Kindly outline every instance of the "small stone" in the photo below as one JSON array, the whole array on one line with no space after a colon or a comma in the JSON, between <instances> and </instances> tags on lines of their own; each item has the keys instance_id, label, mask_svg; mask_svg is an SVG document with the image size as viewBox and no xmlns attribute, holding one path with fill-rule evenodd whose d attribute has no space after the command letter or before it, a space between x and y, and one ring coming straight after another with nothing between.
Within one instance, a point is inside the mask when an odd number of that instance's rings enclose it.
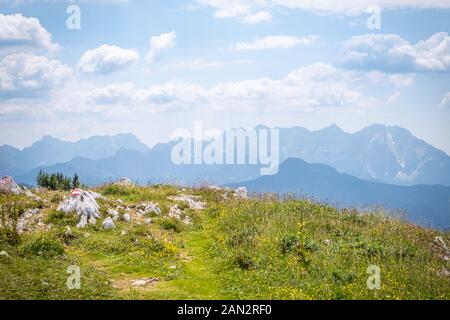
<instances>
[{"instance_id":1,"label":"small stone","mask_svg":"<svg viewBox=\"0 0 450 320\"><path fill-rule=\"evenodd\" d=\"M103 229L108 230L110 230L115 229L115 225L113 221L110 217L109 217L105 219L103 223Z\"/></svg>"},{"instance_id":2,"label":"small stone","mask_svg":"<svg viewBox=\"0 0 450 320\"><path fill-rule=\"evenodd\" d=\"M122 231L121 234L121 236L124 236L128 233L126 231Z\"/></svg>"},{"instance_id":3,"label":"small stone","mask_svg":"<svg viewBox=\"0 0 450 320\"><path fill-rule=\"evenodd\" d=\"M119 217L119 215L118 211L117 211L113 209L109 209L108 208L107 213L113 220L113 221L117 221Z\"/></svg>"},{"instance_id":4,"label":"small stone","mask_svg":"<svg viewBox=\"0 0 450 320\"><path fill-rule=\"evenodd\" d=\"M325 242L324 243L327 245L331 245L332 241L328 239L327 239L323 241Z\"/></svg>"},{"instance_id":5,"label":"small stone","mask_svg":"<svg viewBox=\"0 0 450 320\"><path fill-rule=\"evenodd\" d=\"M125 214L124 214L122 218L123 218L124 221L128 223L129 222L131 221L131 216L127 213Z\"/></svg>"},{"instance_id":6,"label":"small stone","mask_svg":"<svg viewBox=\"0 0 450 320\"><path fill-rule=\"evenodd\" d=\"M176 269L178 267L174 266L170 266L169 269Z\"/></svg>"},{"instance_id":7,"label":"small stone","mask_svg":"<svg viewBox=\"0 0 450 320\"><path fill-rule=\"evenodd\" d=\"M144 223L147 224L152 224L153 222L151 218L148 218L144 220Z\"/></svg>"}]
</instances>

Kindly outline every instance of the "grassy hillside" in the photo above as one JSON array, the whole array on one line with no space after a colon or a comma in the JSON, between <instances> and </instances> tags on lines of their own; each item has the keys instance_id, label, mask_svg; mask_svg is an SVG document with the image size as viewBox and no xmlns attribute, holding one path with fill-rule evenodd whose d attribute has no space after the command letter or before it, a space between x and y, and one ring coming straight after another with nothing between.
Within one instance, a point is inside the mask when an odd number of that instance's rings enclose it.
<instances>
[{"instance_id":1,"label":"grassy hillside","mask_svg":"<svg viewBox=\"0 0 450 320\"><path fill-rule=\"evenodd\" d=\"M66 194L59 192L40 191L36 193L43 201L32 200L24 196L0 195L0 202L6 215L16 212L20 215L28 209L39 208L27 221L29 230L17 237L6 228L0 230L0 279L0 299L450 299L450 267L444 258L448 253L435 237L441 237L446 243L450 243L450 235L408 224L380 215L369 215L350 210L340 211L328 206L305 201L265 197L258 199L238 199L229 191L206 188L183 189L170 186L132 187L110 185L96 189L105 197L98 200L102 215L106 217L108 208L118 209L120 214L130 213L132 222L116 221L116 229L107 231L102 228L102 219L84 229L76 229L78 218L57 212L56 207ZM81 290L69 290L66 285L68 266L79 265L81 272ZM367 290L367 269L372 264L381 268L381 290ZM156 202L163 214L138 215L138 204ZM173 205L178 205L183 218L189 217L190 224L167 216ZM204 202L204 209L197 209L176 195L187 195L199 203ZM7 221L1 220L0 225L9 225ZM16 204L15 210L10 206Z\"/></svg>"}]
</instances>

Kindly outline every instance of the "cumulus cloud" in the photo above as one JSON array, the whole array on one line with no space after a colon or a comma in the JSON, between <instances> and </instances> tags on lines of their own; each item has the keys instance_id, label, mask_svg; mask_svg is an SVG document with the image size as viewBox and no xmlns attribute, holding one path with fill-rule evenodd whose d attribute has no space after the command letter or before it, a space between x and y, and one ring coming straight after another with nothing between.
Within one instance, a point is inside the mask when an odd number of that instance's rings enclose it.
<instances>
[{"instance_id":1,"label":"cumulus cloud","mask_svg":"<svg viewBox=\"0 0 450 320\"><path fill-rule=\"evenodd\" d=\"M96 49L86 51L81 58L78 64L78 70L83 72L92 74L97 73L108 73L124 69L138 62L140 58L139 53L134 49L125 49L112 45L103 45Z\"/></svg>"},{"instance_id":2,"label":"cumulus cloud","mask_svg":"<svg viewBox=\"0 0 450 320\"><path fill-rule=\"evenodd\" d=\"M164 51L168 50L174 46L176 42L176 35L175 31L173 31L168 33L164 33L158 36L152 36L150 42L150 50L146 57L147 62L152 63L156 62L162 55Z\"/></svg>"},{"instance_id":3,"label":"cumulus cloud","mask_svg":"<svg viewBox=\"0 0 450 320\"><path fill-rule=\"evenodd\" d=\"M441 32L433 35L429 38L414 45L397 35L391 34L368 34L360 36L354 36L344 44L344 51L342 56L339 60L340 65L350 69L373 70L377 70L396 73L401 72L446 72L450 71L450 38L446 32Z\"/></svg>"},{"instance_id":4,"label":"cumulus cloud","mask_svg":"<svg viewBox=\"0 0 450 320\"><path fill-rule=\"evenodd\" d=\"M271 13L264 9L268 6L262 5L264 1L244 0L197 0L197 3L203 6L208 6L215 9L213 16L217 18L235 18L240 19L243 23L248 24L255 24L272 20L272 16Z\"/></svg>"},{"instance_id":5,"label":"cumulus cloud","mask_svg":"<svg viewBox=\"0 0 450 320\"><path fill-rule=\"evenodd\" d=\"M52 36L40 23L38 19L26 17L21 14L6 15L0 14L0 50L5 50L9 53L16 51L27 51L31 50L36 51L43 51L52 53L59 49L59 45L53 42Z\"/></svg>"},{"instance_id":6,"label":"cumulus cloud","mask_svg":"<svg viewBox=\"0 0 450 320\"><path fill-rule=\"evenodd\" d=\"M237 51L257 50L270 49L285 49L294 47L300 45L306 45L310 44L315 41L318 37L313 35L309 35L304 37L300 37L284 35L285 36L267 36L259 38L256 38L249 42L239 42L232 46L231 49Z\"/></svg>"},{"instance_id":7,"label":"cumulus cloud","mask_svg":"<svg viewBox=\"0 0 450 320\"><path fill-rule=\"evenodd\" d=\"M48 94L47 93L53 88L69 77L73 71L67 66L56 60L51 60L47 57L35 55L30 53L19 53L17 54L11 54L3 58L0 62L0 95L4 98L25 98Z\"/></svg>"},{"instance_id":8,"label":"cumulus cloud","mask_svg":"<svg viewBox=\"0 0 450 320\"><path fill-rule=\"evenodd\" d=\"M92 104L111 105L127 104L135 106L143 106L156 110L205 108L209 110L234 110L239 112L273 110L281 111L301 109L328 108L360 106L366 106L371 100L355 88L370 81L357 72L343 70L326 64L318 63L296 69L280 79L264 78L234 82L224 82L208 88L194 84L178 83L170 83L140 89L131 84L117 84L98 89L94 89L86 93L86 100Z\"/></svg>"},{"instance_id":9,"label":"cumulus cloud","mask_svg":"<svg viewBox=\"0 0 450 320\"><path fill-rule=\"evenodd\" d=\"M439 105L441 107L443 107L450 108L450 92L448 92L442 99Z\"/></svg>"},{"instance_id":10,"label":"cumulus cloud","mask_svg":"<svg viewBox=\"0 0 450 320\"><path fill-rule=\"evenodd\" d=\"M269 12L265 11L259 11L259 12L243 17L242 21L246 24L255 24L272 20L272 16Z\"/></svg>"},{"instance_id":11,"label":"cumulus cloud","mask_svg":"<svg viewBox=\"0 0 450 320\"><path fill-rule=\"evenodd\" d=\"M279 8L298 9L320 14L333 14L348 15L352 16L365 14L368 7L375 5L384 10L413 9L450 9L450 2L446 0L356 0L342 0L338 1L334 0L324 0L320 1L304 0L196 0L197 4L210 7L214 9L214 16L220 18L232 17L242 19L253 14L261 10L275 9Z\"/></svg>"}]
</instances>

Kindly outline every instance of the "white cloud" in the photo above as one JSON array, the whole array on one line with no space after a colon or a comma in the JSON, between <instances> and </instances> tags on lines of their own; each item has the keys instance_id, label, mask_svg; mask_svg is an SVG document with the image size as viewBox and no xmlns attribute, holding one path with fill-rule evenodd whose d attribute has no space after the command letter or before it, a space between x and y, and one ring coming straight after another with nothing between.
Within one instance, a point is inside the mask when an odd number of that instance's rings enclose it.
<instances>
[{"instance_id":1,"label":"white cloud","mask_svg":"<svg viewBox=\"0 0 450 320\"><path fill-rule=\"evenodd\" d=\"M153 63L157 61L161 56L163 52L171 48L175 45L176 41L176 35L175 31L173 31L168 33L164 33L158 36L152 36L150 42L150 50L146 57L146 59L149 63Z\"/></svg>"},{"instance_id":2,"label":"white cloud","mask_svg":"<svg viewBox=\"0 0 450 320\"><path fill-rule=\"evenodd\" d=\"M265 11L259 11L257 13L245 16L242 20L244 24L256 24L262 22L270 21L272 20L272 16L269 12Z\"/></svg>"},{"instance_id":3,"label":"white cloud","mask_svg":"<svg viewBox=\"0 0 450 320\"><path fill-rule=\"evenodd\" d=\"M7 98L28 98L47 94L53 88L69 77L72 73L71 69L57 60L51 60L43 56L39 56L29 53L18 53L9 55L3 58L0 62L0 96Z\"/></svg>"},{"instance_id":4,"label":"white cloud","mask_svg":"<svg viewBox=\"0 0 450 320\"><path fill-rule=\"evenodd\" d=\"M128 67L138 62L140 58L139 53L134 49L125 49L112 45L103 45L96 49L86 51L81 58L78 64L78 69L83 72L92 74L97 73L108 73L120 70Z\"/></svg>"},{"instance_id":5,"label":"white cloud","mask_svg":"<svg viewBox=\"0 0 450 320\"><path fill-rule=\"evenodd\" d=\"M345 43L343 55L339 60L340 65L350 69L373 70L378 70L386 72L446 72L450 71L450 38L446 32L441 32L433 35L429 38L414 45L397 35L391 34L369 34L353 37Z\"/></svg>"},{"instance_id":6,"label":"white cloud","mask_svg":"<svg viewBox=\"0 0 450 320\"><path fill-rule=\"evenodd\" d=\"M372 6L377 6L384 10L415 9L450 9L450 2L446 0L352 0L260 0L194 0L200 5L210 7L214 9L214 16L218 18L237 18L243 21L248 17L262 10L273 10L278 8L303 10L319 14L335 14L351 16L366 14L367 9Z\"/></svg>"},{"instance_id":7,"label":"white cloud","mask_svg":"<svg viewBox=\"0 0 450 320\"><path fill-rule=\"evenodd\" d=\"M0 14L0 50L5 50L9 53L17 51L33 50L44 51L52 53L59 49L59 45L52 41L52 36L40 23L38 19L25 17L21 14L6 15Z\"/></svg>"},{"instance_id":8,"label":"white cloud","mask_svg":"<svg viewBox=\"0 0 450 320\"><path fill-rule=\"evenodd\" d=\"M439 105L441 107L450 108L450 92L448 92L442 99Z\"/></svg>"},{"instance_id":9,"label":"white cloud","mask_svg":"<svg viewBox=\"0 0 450 320\"><path fill-rule=\"evenodd\" d=\"M306 45L310 44L315 41L318 37L313 35L309 35L304 37L289 36L283 35L285 36L267 36L260 38L256 38L249 42L238 42L230 48L237 51L258 50L269 49L285 49L294 47L300 45Z\"/></svg>"},{"instance_id":10,"label":"white cloud","mask_svg":"<svg viewBox=\"0 0 450 320\"><path fill-rule=\"evenodd\" d=\"M224 66L225 62L213 61L208 61L200 59L194 59L196 60L184 61L180 61L174 62L170 64L163 69L168 70L192 70L192 71L205 69L216 68Z\"/></svg>"},{"instance_id":11,"label":"white cloud","mask_svg":"<svg viewBox=\"0 0 450 320\"><path fill-rule=\"evenodd\" d=\"M116 84L101 88L91 90L85 93L85 100L94 105L129 105L135 108L146 108L152 110L204 109L211 110L233 110L238 112L255 111L290 111L299 109L332 108L341 107L364 106L370 104L373 99L364 96L357 88L369 82L361 73L339 69L327 64L318 63L294 70L284 77L278 80L267 78L234 82L228 82L220 83L210 88L205 88L196 84L176 83L170 83L139 89L131 84Z\"/></svg>"}]
</instances>

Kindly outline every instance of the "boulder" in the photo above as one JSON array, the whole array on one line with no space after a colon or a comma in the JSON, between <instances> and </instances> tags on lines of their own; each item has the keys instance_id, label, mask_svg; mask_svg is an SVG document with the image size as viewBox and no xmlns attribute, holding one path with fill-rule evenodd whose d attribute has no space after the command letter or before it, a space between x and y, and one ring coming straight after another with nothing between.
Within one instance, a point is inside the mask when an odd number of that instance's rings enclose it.
<instances>
[{"instance_id":1,"label":"boulder","mask_svg":"<svg viewBox=\"0 0 450 320\"><path fill-rule=\"evenodd\" d=\"M85 227L88 221L95 224L96 219L100 218L99 206L96 200L100 195L96 193L79 189L75 189L65 200L60 203L57 209L59 211L61 211L67 214L76 214L80 217L80 221L78 225L79 229Z\"/></svg>"},{"instance_id":2,"label":"boulder","mask_svg":"<svg viewBox=\"0 0 450 320\"><path fill-rule=\"evenodd\" d=\"M0 179L0 192L10 194L20 194L24 192L10 176L5 176Z\"/></svg>"},{"instance_id":3,"label":"boulder","mask_svg":"<svg viewBox=\"0 0 450 320\"><path fill-rule=\"evenodd\" d=\"M113 221L110 217L109 217L105 219L103 223L103 229L108 230L110 230L115 229L115 225Z\"/></svg>"}]
</instances>

